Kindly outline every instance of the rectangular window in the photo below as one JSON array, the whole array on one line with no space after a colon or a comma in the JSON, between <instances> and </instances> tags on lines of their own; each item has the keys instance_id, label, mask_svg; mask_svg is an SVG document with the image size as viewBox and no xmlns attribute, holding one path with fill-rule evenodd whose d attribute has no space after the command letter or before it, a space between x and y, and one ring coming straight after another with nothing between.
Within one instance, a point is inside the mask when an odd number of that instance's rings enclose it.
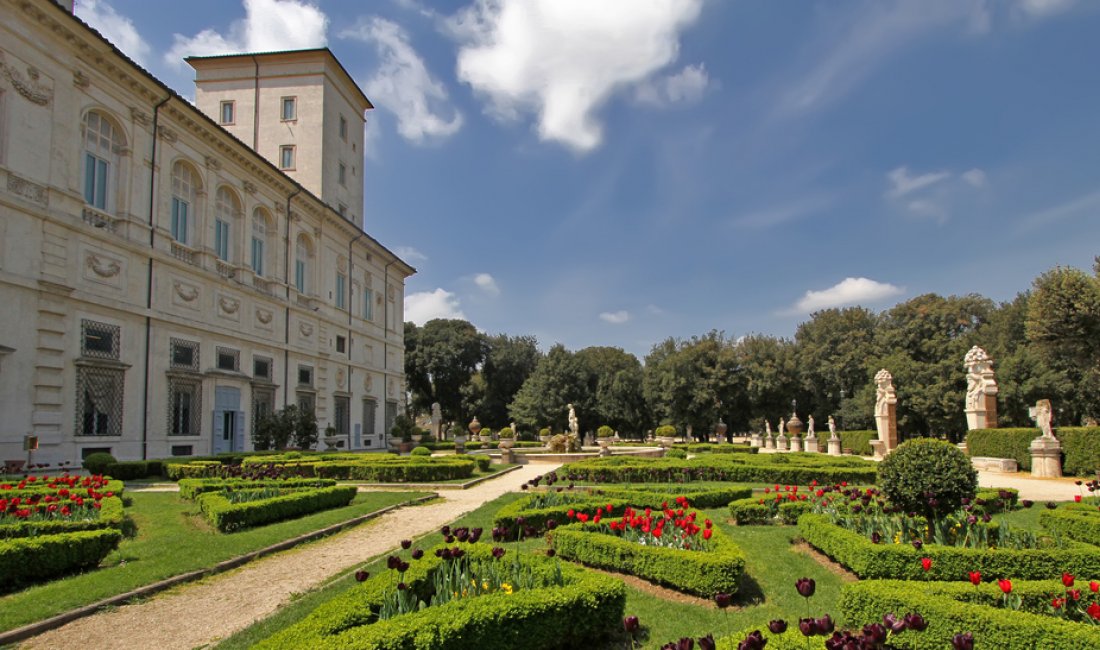
<instances>
[{"instance_id":1,"label":"rectangular window","mask_svg":"<svg viewBox=\"0 0 1100 650\"><path fill-rule=\"evenodd\" d=\"M346 276L337 272L335 286L335 303L337 308L342 309L346 309Z\"/></svg>"},{"instance_id":2,"label":"rectangular window","mask_svg":"<svg viewBox=\"0 0 1100 650\"><path fill-rule=\"evenodd\" d=\"M233 101L222 101L220 105L220 115L222 124L234 124L234 111L235 105Z\"/></svg>"},{"instance_id":3,"label":"rectangular window","mask_svg":"<svg viewBox=\"0 0 1100 650\"><path fill-rule=\"evenodd\" d=\"M87 204L99 210L106 210L107 181L109 166L107 162L89 153L85 153L85 178L84 197Z\"/></svg>"},{"instance_id":4,"label":"rectangular window","mask_svg":"<svg viewBox=\"0 0 1100 650\"><path fill-rule=\"evenodd\" d=\"M342 140L347 141L348 127L348 123L345 117L342 114L339 118L339 131L338 129L339 136Z\"/></svg>"},{"instance_id":5,"label":"rectangular window","mask_svg":"<svg viewBox=\"0 0 1100 650\"><path fill-rule=\"evenodd\" d=\"M281 119L284 121L289 121L296 120L296 97L283 97L281 103Z\"/></svg>"},{"instance_id":6,"label":"rectangular window","mask_svg":"<svg viewBox=\"0 0 1100 650\"><path fill-rule=\"evenodd\" d=\"M280 147L280 169L294 169L295 165L295 145L284 145Z\"/></svg>"},{"instance_id":7,"label":"rectangular window","mask_svg":"<svg viewBox=\"0 0 1100 650\"><path fill-rule=\"evenodd\" d=\"M79 436L120 436L122 431L124 375L121 369L80 366L77 370L77 393L76 426Z\"/></svg>"},{"instance_id":8,"label":"rectangular window","mask_svg":"<svg viewBox=\"0 0 1100 650\"><path fill-rule=\"evenodd\" d=\"M274 389L266 388L259 388L253 387L252 400L253 415L252 420L253 432L257 423L263 421L263 419L271 415L274 411L275 396Z\"/></svg>"},{"instance_id":9,"label":"rectangular window","mask_svg":"<svg viewBox=\"0 0 1100 650\"><path fill-rule=\"evenodd\" d=\"M397 417L398 405L397 401L386 401L385 406L385 433L389 434L392 430L396 417Z\"/></svg>"},{"instance_id":10,"label":"rectangular window","mask_svg":"<svg viewBox=\"0 0 1100 650\"><path fill-rule=\"evenodd\" d=\"M199 416L201 409L201 383L196 380L188 380L169 378L169 405L168 414L169 424L168 431L169 435L200 435Z\"/></svg>"},{"instance_id":11,"label":"rectangular window","mask_svg":"<svg viewBox=\"0 0 1100 650\"><path fill-rule=\"evenodd\" d=\"M363 318L369 321L373 321L373 306L374 300L373 291L369 288L364 290L363 309Z\"/></svg>"},{"instance_id":12,"label":"rectangular window","mask_svg":"<svg viewBox=\"0 0 1100 650\"><path fill-rule=\"evenodd\" d=\"M195 342L172 338L170 341L170 364L172 368L199 371L199 343Z\"/></svg>"},{"instance_id":13,"label":"rectangular window","mask_svg":"<svg viewBox=\"0 0 1100 650\"><path fill-rule=\"evenodd\" d=\"M336 349L338 353L346 353L346 338L340 335L336 335Z\"/></svg>"},{"instance_id":14,"label":"rectangular window","mask_svg":"<svg viewBox=\"0 0 1100 650\"><path fill-rule=\"evenodd\" d=\"M298 385L303 386L313 386L313 370L311 366L299 365L298 368Z\"/></svg>"},{"instance_id":15,"label":"rectangular window","mask_svg":"<svg viewBox=\"0 0 1100 650\"><path fill-rule=\"evenodd\" d=\"M305 285L306 267L304 260L295 260L295 288L300 293L306 293Z\"/></svg>"},{"instance_id":16,"label":"rectangular window","mask_svg":"<svg viewBox=\"0 0 1100 650\"><path fill-rule=\"evenodd\" d=\"M345 396L334 396L334 420L333 425L338 435L348 435L350 432L350 399Z\"/></svg>"},{"instance_id":17,"label":"rectangular window","mask_svg":"<svg viewBox=\"0 0 1100 650\"><path fill-rule=\"evenodd\" d=\"M306 392L299 392L297 395L297 401L300 412L315 412L315 397L312 393Z\"/></svg>"},{"instance_id":18,"label":"rectangular window","mask_svg":"<svg viewBox=\"0 0 1100 650\"><path fill-rule=\"evenodd\" d=\"M251 243L251 267L256 276L263 276L264 270L263 266L264 254L264 243L263 239L257 237L253 237Z\"/></svg>"},{"instance_id":19,"label":"rectangular window","mask_svg":"<svg viewBox=\"0 0 1100 650\"><path fill-rule=\"evenodd\" d=\"M216 347L216 365L219 370L232 371L239 371L239 367L240 351L222 347Z\"/></svg>"},{"instance_id":20,"label":"rectangular window","mask_svg":"<svg viewBox=\"0 0 1100 650\"><path fill-rule=\"evenodd\" d=\"M193 455L193 445L172 445L170 448L170 454L175 457L182 456L189 456Z\"/></svg>"},{"instance_id":21,"label":"rectangular window","mask_svg":"<svg viewBox=\"0 0 1100 650\"><path fill-rule=\"evenodd\" d=\"M189 204L177 197L172 197L171 227L171 235L173 239L182 244L188 244L188 220Z\"/></svg>"},{"instance_id":22,"label":"rectangular window","mask_svg":"<svg viewBox=\"0 0 1100 650\"><path fill-rule=\"evenodd\" d=\"M89 357L118 360L120 355L120 326L83 319L82 324L81 355L85 357Z\"/></svg>"},{"instance_id":23,"label":"rectangular window","mask_svg":"<svg viewBox=\"0 0 1100 650\"><path fill-rule=\"evenodd\" d=\"M271 369L272 363L270 359L262 357L254 357L254 365L253 374L255 378L271 380Z\"/></svg>"},{"instance_id":24,"label":"rectangular window","mask_svg":"<svg viewBox=\"0 0 1100 650\"><path fill-rule=\"evenodd\" d=\"M376 418L377 402L372 399L363 399L363 431L364 435L369 437L376 435Z\"/></svg>"},{"instance_id":25,"label":"rectangular window","mask_svg":"<svg viewBox=\"0 0 1100 650\"><path fill-rule=\"evenodd\" d=\"M220 219L215 219L215 253L220 260L229 261L229 240L230 232L228 223Z\"/></svg>"},{"instance_id":26,"label":"rectangular window","mask_svg":"<svg viewBox=\"0 0 1100 650\"><path fill-rule=\"evenodd\" d=\"M346 186L347 166L343 163L338 163L338 181L341 186Z\"/></svg>"}]
</instances>

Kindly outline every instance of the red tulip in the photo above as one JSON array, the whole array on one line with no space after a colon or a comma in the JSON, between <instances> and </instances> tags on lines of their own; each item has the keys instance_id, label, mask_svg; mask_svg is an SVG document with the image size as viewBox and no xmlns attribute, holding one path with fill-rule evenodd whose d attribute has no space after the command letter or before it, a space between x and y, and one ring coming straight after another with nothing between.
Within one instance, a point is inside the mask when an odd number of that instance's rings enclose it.
<instances>
[{"instance_id":1,"label":"red tulip","mask_svg":"<svg viewBox=\"0 0 1100 650\"><path fill-rule=\"evenodd\" d=\"M707 528L703 532L703 538L706 540L710 540L712 536L712 529Z\"/></svg>"},{"instance_id":2,"label":"red tulip","mask_svg":"<svg viewBox=\"0 0 1100 650\"><path fill-rule=\"evenodd\" d=\"M1089 586L1090 590L1094 593L1100 592L1100 584L1096 581L1090 581Z\"/></svg>"},{"instance_id":3,"label":"red tulip","mask_svg":"<svg viewBox=\"0 0 1100 650\"><path fill-rule=\"evenodd\" d=\"M1062 582L1064 586L1068 588L1074 585L1075 578L1072 574L1066 573L1062 573Z\"/></svg>"},{"instance_id":4,"label":"red tulip","mask_svg":"<svg viewBox=\"0 0 1100 650\"><path fill-rule=\"evenodd\" d=\"M1074 501L1078 503L1080 503L1082 500L1082 496L1080 495L1075 495L1074 497Z\"/></svg>"},{"instance_id":5,"label":"red tulip","mask_svg":"<svg viewBox=\"0 0 1100 650\"><path fill-rule=\"evenodd\" d=\"M1012 592L1012 585L1011 580L1007 579L998 579L998 585L1001 590L1004 594L1008 594Z\"/></svg>"},{"instance_id":6,"label":"red tulip","mask_svg":"<svg viewBox=\"0 0 1100 650\"><path fill-rule=\"evenodd\" d=\"M1100 603L1092 602L1085 611L1094 619L1100 620Z\"/></svg>"},{"instance_id":7,"label":"red tulip","mask_svg":"<svg viewBox=\"0 0 1100 650\"><path fill-rule=\"evenodd\" d=\"M926 572L928 572L932 566L932 562L931 558L925 557L921 559L921 563L922 569Z\"/></svg>"},{"instance_id":8,"label":"red tulip","mask_svg":"<svg viewBox=\"0 0 1100 650\"><path fill-rule=\"evenodd\" d=\"M980 571L973 571L969 573L969 579L972 584L976 586L980 584L981 580L981 575Z\"/></svg>"}]
</instances>

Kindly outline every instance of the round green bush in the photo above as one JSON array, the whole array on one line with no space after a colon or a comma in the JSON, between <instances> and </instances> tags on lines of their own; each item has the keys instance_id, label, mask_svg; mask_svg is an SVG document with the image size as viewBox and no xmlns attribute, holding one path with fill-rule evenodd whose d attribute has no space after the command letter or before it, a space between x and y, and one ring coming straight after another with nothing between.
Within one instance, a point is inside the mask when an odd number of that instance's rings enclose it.
<instances>
[{"instance_id":1,"label":"round green bush","mask_svg":"<svg viewBox=\"0 0 1100 650\"><path fill-rule=\"evenodd\" d=\"M603 425L598 428L597 433L597 437L602 438L608 438L613 437L615 432L613 428L607 425Z\"/></svg>"},{"instance_id":2,"label":"round green bush","mask_svg":"<svg viewBox=\"0 0 1100 650\"><path fill-rule=\"evenodd\" d=\"M676 430L675 426L671 425L663 425L656 428L654 435L658 437L674 437L676 434Z\"/></svg>"},{"instance_id":3,"label":"round green bush","mask_svg":"<svg viewBox=\"0 0 1100 650\"><path fill-rule=\"evenodd\" d=\"M117 462L111 454L103 452L96 452L88 455L83 461L83 468L93 475L100 475L105 473L108 466Z\"/></svg>"},{"instance_id":4,"label":"round green bush","mask_svg":"<svg viewBox=\"0 0 1100 650\"><path fill-rule=\"evenodd\" d=\"M499 438L505 439L509 439L514 437L514 431L509 427L505 427L499 430L497 434Z\"/></svg>"},{"instance_id":5,"label":"round green bush","mask_svg":"<svg viewBox=\"0 0 1100 650\"><path fill-rule=\"evenodd\" d=\"M549 427L544 427L539 430L538 435L541 437L548 437L551 435L551 431Z\"/></svg>"},{"instance_id":6,"label":"round green bush","mask_svg":"<svg viewBox=\"0 0 1100 650\"><path fill-rule=\"evenodd\" d=\"M892 503L906 511L921 512L932 519L959 508L964 498L973 499L977 489L977 472L966 455L954 445L945 441L928 438L918 438L902 443L880 463L878 470L878 485Z\"/></svg>"},{"instance_id":7,"label":"round green bush","mask_svg":"<svg viewBox=\"0 0 1100 650\"><path fill-rule=\"evenodd\" d=\"M411 450L410 454L413 456L431 456L431 451L428 447L422 446L417 446Z\"/></svg>"},{"instance_id":8,"label":"round green bush","mask_svg":"<svg viewBox=\"0 0 1100 650\"><path fill-rule=\"evenodd\" d=\"M670 448L666 450L665 457L669 458L684 459L687 457L687 452L683 449L674 448Z\"/></svg>"}]
</instances>

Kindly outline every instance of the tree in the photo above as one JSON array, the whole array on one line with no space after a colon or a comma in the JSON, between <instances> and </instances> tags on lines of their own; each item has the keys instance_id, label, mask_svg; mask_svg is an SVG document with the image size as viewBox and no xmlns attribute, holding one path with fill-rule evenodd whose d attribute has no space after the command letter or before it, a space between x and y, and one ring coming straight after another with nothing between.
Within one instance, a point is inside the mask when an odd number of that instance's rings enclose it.
<instances>
[{"instance_id":1,"label":"tree","mask_svg":"<svg viewBox=\"0 0 1100 650\"><path fill-rule=\"evenodd\" d=\"M739 369L739 360L723 333L713 330L705 335L692 337L689 341L669 339L655 345L646 359L644 379L644 394L655 420L662 423L678 424L685 432L689 426L694 436L702 439L713 430L720 417L728 418L735 407L744 403L743 381Z\"/></svg>"},{"instance_id":2,"label":"tree","mask_svg":"<svg viewBox=\"0 0 1100 650\"><path fill-rule=\"evenodd\" d=\"M414 409L419 412L427 412L433 402L439 402L444 419L462 421L469 414L464 412L462 390L469 382L477 366L484 359L485 346L483 336L467 321L455 319L433 319L420 328L411 323L407 323L405 332L406 346L405 369Z\"/></svg>"},{"instance_id":3,"label":"tree","mask_svg":"<svg viewBox=\"0 0 1100 650\"><path fill-rule=\"evenodd\" d=\"M818 413L818 420L827 419L828 415L840 412L842 395L851 396L868 381L866 364L868 353L872 352L877 318L863 306L843 309L829 309L813 313L809 320L800 324L795 333L795 352L798 363L798 377L802 390L807 396L807 402L798 404L808 413Z\"/></svg>"},{"instance_id":4,"label":"tree","mask_svg":"<svg viewBox=\"0 0 1100 650\"><path fill-rule=\"evenodd\" d=\"M480 374L483 381L482 391L476 412L484 423L488 423L499 428L508 422L508 407L524 383L535 370L541 357L535 336L510 336L502 334L487 338L485 361Z\"/></svg>"},{"instance_id":5,"label":"tree","mask_svg":"<svg viewBox=\"0 0 1100 650\"><path fill-rule=\"evenodd\" d=\"M552 427L556 432L565 430L568 417L567 405L572 403L583 427L592 424L593 413L590 409L591 396L589 392L587 372L575 355L560 344L555 344L544 357L540 359L534 371L523 384L508 409L512 417L518 424L528 428Z\"/></svg>"},{"instance_id":6,"label":"tree","mask_svg":"<svg viewBox=\"0 0 1100 650\"><path fill-rule=\"evenodd\" d=\"M620 348L608 347L588 347L577 352L576 357L587 374L587 388L592 400L590 411L597 425L607 425L618 431L643 434L649 418L643 391L643 369L638 359Z\"/></svg>"},{"instance_id":7,"label":"tree","mask_svg":"<svg viewBox=\"0 0 1100 650\"><path fill-rule=\"evenodd\" d=\"M794 344L790 340L761 335L748 335L739 340L735 347L737 362L744 379L744 395L741 410L743 421L738 423L750 430L763 430L763 420L767 419L775 426L779 417L789 417L791 410L791 399L798 399L801 406L807 402L800 389ZM802 408L803 412L800 417L805 418L807 412Z\"/></svg>"}]
</instances>

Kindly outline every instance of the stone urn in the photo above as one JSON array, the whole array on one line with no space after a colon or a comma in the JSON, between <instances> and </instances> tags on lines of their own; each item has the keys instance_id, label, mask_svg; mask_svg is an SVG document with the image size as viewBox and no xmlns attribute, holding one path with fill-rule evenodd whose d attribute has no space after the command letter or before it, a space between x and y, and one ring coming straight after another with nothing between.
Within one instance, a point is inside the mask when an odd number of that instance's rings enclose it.
<instances>
[{"instance_id":1,"label":"stone urn","mask_svg":"<svg viewBox=\"0 0 1100 650\"><path fill-rule=\"evenodd\" d=\"M503 449L510 449L514 447L515 443L515 439L510 437L508 438L501 438L498 443L498 448Z\"/></svg>"},{"instance_id":2,"label":"stone urn","mask_svg":"<svg viewBox=\"0 0 1100 650\"><path fill-rule=\"evenodd\" d=\"M717 438L717 442L721 443L726 440L726 434L728 430L728 425L720 419L716 426L715 433Z\"/></svg>"},{"instance_id":3,"label":"stone urn","mask_svg":"<svg viewBox=\"0 0 1100 650\"><path fill-rule=\"evenodd\" d=\"M480 431L483 428L475 415L467 427L473 436L478 436Z\"/></svg>"},{"instance_id":4,"label":"stone urn","mask_svg":"<svg viewBox=\"0 0 1100 650\"><path fill-rule=\"evenodd\" d=\"M675 441L675 437L671 436L660 436L656 438L659 445L664 448L671 448Z\"/></svg>"},{"instance_id":5,"label":"stone urn","mask_svg":"<svg viewBox=\"0 0 1100 650\"><path fill-rule=\"evenodd\" d=\"M486 443L492 442L493 439L491 434L485 434L483 433L478 435L479 442Z\"/></svg>"}]
</instances>

